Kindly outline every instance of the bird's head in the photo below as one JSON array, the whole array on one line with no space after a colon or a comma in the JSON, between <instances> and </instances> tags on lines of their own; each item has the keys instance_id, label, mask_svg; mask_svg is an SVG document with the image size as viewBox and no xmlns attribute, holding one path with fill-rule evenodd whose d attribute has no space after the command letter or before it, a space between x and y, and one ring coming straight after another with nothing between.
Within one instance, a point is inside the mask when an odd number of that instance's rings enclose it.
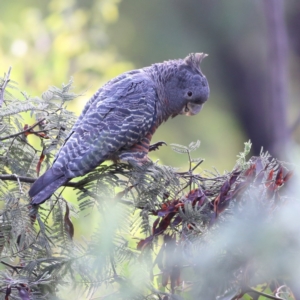
<instances>
[{"instance_id":1,"label":"bird's head","mask_svg":"<svg viewBox=\"0 0 300 300\"><path fill-rule=\"evenodd\" d=\"M169 78L168 82L166 83L167 87L167 92L170 103L175 109L173 116L180 114L191 116L199 113L203 105L207 100L209 96L210 91L207 79L203 74L200 68L200 62L208 55L203 53L194 53L189 55L183 60L179 60L177 65L176 72L172 74Z\"/></svg>"}]
</instances>

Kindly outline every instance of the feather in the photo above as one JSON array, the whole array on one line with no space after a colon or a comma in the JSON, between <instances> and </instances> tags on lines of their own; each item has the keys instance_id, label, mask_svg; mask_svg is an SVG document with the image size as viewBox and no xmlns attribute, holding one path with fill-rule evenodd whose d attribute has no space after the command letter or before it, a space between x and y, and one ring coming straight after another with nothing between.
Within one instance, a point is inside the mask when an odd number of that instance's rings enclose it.
<instances>
[{"instance_id":1,"label":"feather","mask_svg":"<svg viewBox=\"0 0 300 300\"><path fill-rule=\"evenodd\" d=\"M32 198L31 203L35 205L43 202L51 196L55 190L68 181L68 177L67 179L62 172L55 173L56 170L53 168L48 169L43 175L36 180L32 186L29 192L29 196Z\"/></svg>"}]
</instances>

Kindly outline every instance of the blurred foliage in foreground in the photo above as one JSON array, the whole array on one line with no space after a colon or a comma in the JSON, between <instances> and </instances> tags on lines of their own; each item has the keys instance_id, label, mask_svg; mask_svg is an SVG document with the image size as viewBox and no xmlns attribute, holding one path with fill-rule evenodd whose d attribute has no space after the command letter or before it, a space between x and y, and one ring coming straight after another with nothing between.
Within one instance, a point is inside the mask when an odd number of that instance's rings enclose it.
<instances>
[{"instance_id":1,"label":"blurred foliage in foreground","mask_svg":"<svg viewBox=\"0 0 300 300\"><path fill-rule=\"evenodd\" d=\"M289 190L280 188L290 179L292 174L284 164L264 153L247 161L245 157L250 149L250 143L246 143L245 151L239 155L233 171L224 174L205 172L201 174L195 173L203 159L192 158L192 152L200 146L199 141L186 146L172 144L174 152L186 156L188 163L187 172L179 172L174 168L153 163L143 167L133 169L125 164L103 164L79 181L66 184L76 190L76 204L60 192L56 193L37 210L30 208L27 191L39 172L43 171L64 140L74 121L74 115L66 109L66 104L76 96L71 90L71 82L60 89L52 87L40 97L32 98L23 93L20 101L16 96L15 84L3 79L0 83L2 89L7 88L1 103L0 120L0 198L1 202L0 225L0 248L2 269L0 273L0 291L7 299L103 299L258 299L267 299L272 295L273 299L300 299L298 281L300 269L299 253L300 243L298 231L299 225L299 204L289 196ZM73 238L77 230L72 221L76 216L85 223L87 214L97 216L95 226L89 228L89 234L77 239ZM34 124L25 124L20 113L29 111L35 120ZM31 144L28 137L34 135L41 141L41 151Z\"/></svg>"}]
</instances>

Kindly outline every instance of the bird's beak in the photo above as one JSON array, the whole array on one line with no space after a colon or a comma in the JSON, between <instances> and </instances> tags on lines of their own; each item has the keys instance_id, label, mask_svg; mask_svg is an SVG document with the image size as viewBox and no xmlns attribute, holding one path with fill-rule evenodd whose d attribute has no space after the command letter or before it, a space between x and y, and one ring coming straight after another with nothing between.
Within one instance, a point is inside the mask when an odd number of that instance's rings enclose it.
<instances>
[{"instance_id":1,"label":"bird's beak","mask_svg":"<svg viewBox=\"0 0 300 300\"><path fill-rule=\"evenodd\" d=\"M187 116L190 116L198 114L201 110L203 106L203 104L199 104L188 102L183 108L181 112L179 113Z\"/></svg>"}]
</instances>

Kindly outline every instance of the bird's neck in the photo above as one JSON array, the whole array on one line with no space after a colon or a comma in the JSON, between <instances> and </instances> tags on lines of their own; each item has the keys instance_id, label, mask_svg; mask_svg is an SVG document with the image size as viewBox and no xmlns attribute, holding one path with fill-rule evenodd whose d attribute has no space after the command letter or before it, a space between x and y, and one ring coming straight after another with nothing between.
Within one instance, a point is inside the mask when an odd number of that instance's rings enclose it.
<instances>
[{"instance_id":1,"label":"bird's neck","mask_svg":"<svg viewBox=\"0 0 300 300\"><path fill-rule=\"evenodd\" d=\"M154 64L149 67L144 68L144 71L148 73L153 81L154 81L158 98L158 112L159 110L158 119L158 123L160 124L165 121L170 117L174 117L178 114L176 110L175 112L172 104L172 100L169 96L166 90L166 84L171 77L175 75L178 69L178 65L177 65L176 61L170 61L168 62Z\"/></svg>"}]
</instances>

